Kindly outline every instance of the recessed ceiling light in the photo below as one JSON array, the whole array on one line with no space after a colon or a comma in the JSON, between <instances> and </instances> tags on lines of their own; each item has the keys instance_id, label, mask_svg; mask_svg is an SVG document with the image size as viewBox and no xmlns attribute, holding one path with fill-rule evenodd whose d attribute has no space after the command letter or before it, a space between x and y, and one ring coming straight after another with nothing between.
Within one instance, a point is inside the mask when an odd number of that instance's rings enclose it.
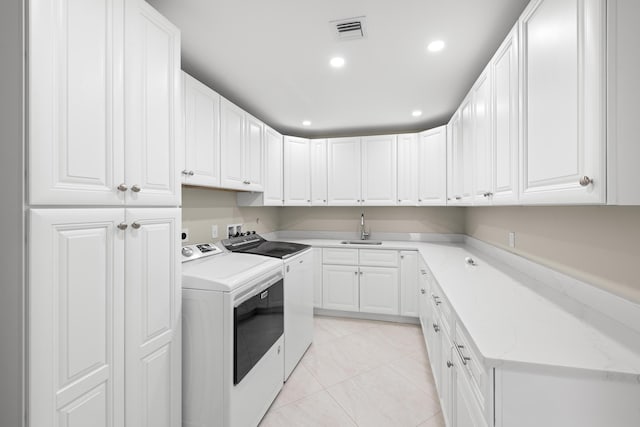
<instances>
[{"instance_id":1,"label":"recessed ceiling light","mask_svg":"<svg viewBox=\"0 0 640 427\"><path fill-rule=\"evenodd\" d=\"M335 68L339 68L343 66L344 66L345 62L344 58L340 57L335 57L330 60L330 65Z\"/></svg>"},{"instance_id":2,"label":"recessed ceiling light","mask_svg":"<svg viewBox=\"0 0 640 427\"><path fill-rule=\"evenodd\" d=\"M445 45L444 41L440 40L437 40L430 42L427 47L427 49L431 52L438 52L444 49Z\"/></svg>"},{"instance_id":3,"label":"recessed ceiling light","mask_svg":"<svg viewBox=\"0 0 640 427\"><path fill-rule=\"evenodd\" d=\"M311 125L311 121L307 120L305 120L302 122L303 126L309 126Z\"/></svg>"},{"instance_id":4,"label":"recessed ceiling light","mask_svg":"<svg viewBox=\"0 0 640 427\"><path fill-rule=\"evenodd\" d=\"M418 110L414 110L412 113L413 118L414 117L418 117L422 115L422 111Z\"/></svg>"}]
</instances>

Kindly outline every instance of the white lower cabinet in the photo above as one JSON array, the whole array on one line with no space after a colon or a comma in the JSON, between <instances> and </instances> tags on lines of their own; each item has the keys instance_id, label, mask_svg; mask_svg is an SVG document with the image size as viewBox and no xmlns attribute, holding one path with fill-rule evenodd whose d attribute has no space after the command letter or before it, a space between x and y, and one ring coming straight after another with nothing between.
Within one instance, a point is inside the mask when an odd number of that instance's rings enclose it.
<instances>
[{"instance_id":1,"label":"white lower cabinet","mask_svg":"<svg viewBox=\"0 0 640 427\"><path fill-rule=\"evenodd\" d=\"M119 426L128 425L179 426L181 417L180 277L179 242L180 212L178 208L139 208L133 209L106 208L102 209L36 209L30 211L29 322L29 418L32 426Z\"/></svg>"},{"instance_id":2,"label":"white lower cabinet","mask_svg":"<svg viewBox=\"0 0 640 427\"><path fill-rule=\"evenodd\" d=\"M374 267L359 266L360 286L360 311L363 312L395 315L399 312L398 301L398 268Z\"/></svg>"},{"instance_id":3,"label":"white lower cabinet","mask_svg":"<svg viewBox=\"0 0 640 427\"><path fill-rule=\"evenodd\" d=\"M314 291L314 307L321 308L323 304L323 275L322 254L323 248L312 248L313 258L313 269Z\"/></svg>"},{"instance_id":4,"label":"white lower cabinet","mask_svg":"<svg viewBox=\"0 0 640 427\"><path fill-rule=\"evenodd\" d=\"M400 314L404 316L419 317L418 300L418 251L400 251Z\"/></svg>"},{"instance_id":5,"label":"white lower cabinet","mask_svg":"<svg viewBox=\"0 0 640 427\"><path fill-rule=\"evenodd\" d=\"M321 296L321 305L316 304L316 308L388 315L400 315L414 317L418 316L417 252L377 249L323 248L318 258L322 263L320 272L322 283L321 289L316 289L316 303Z\"/></svg>"},{"instance_id":6,"label":"white lower cabinet","mask_svg":"<svg viewBox=\"0 0 640 427\"><path fill-rule=\"evenodd\" d=\"M354 266L338 265L324 265L322 271L323 288L322 292L323 308L347 311L359 311L359 276L358 268Z\"/></svg>"}]
</instances>

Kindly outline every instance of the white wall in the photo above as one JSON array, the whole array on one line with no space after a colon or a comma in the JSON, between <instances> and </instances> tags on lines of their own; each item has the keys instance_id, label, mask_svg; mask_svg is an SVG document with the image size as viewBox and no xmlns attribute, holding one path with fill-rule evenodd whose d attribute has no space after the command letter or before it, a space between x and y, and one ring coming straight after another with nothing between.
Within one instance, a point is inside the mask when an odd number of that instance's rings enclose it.
<instances>
[{"instance_id":1,"label":"white wall","mask_svg":"<svg viewBox=\"0 0 640 427\"><path fill-rule=\"evenodd\" d=\"M578 206L574 207L481 207L467 208L465 222L465 233L494 245L513 252L633 301L640 303L640 275L638 271L640 264L640 207L604 206ZM516 248L508 248L508 231L516 231Z\"/></svg>"},{"instance_id":2,"label":"white wall","mask_svg":"<svg viewBox=\"0 0 640 427\"><path fill-rule=\"evenodd\" d=\"M18 427L23 425L22 415L24 411L23 387L23 339L24 239L23 189L24 185L23 164L23 54L23 4L21 0L3 0L0 4L0 102L0 182L2 182L2 204L0 204L0 236L2 236L2 248L0 258L0 339L0 426Z\"/></svg>"}]
</instances>

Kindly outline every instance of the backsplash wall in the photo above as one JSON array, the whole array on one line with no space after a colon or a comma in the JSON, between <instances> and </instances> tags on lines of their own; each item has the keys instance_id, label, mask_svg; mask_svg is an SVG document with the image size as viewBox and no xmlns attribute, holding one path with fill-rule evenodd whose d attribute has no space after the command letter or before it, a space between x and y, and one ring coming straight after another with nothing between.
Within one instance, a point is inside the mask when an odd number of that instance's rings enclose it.
<instances>
[{"instance_id":1,"label":"backsplash wall","mask_svg":"<svg viewBox=\"0 0 640 427\"><path fill-rule=\"evenodd\" d=\"M336 231L359 232L361 212L365 213L366 229L375 235L376 232L404 232L427 233L464 233L464 208L426 207L287 207L282 209L280 225L280 230Z\"/></svg>"},{"instance_id":2,"label":"backsplash wall","mask_svg":"<svg viewBox=\"0 0 640 427\"><path fill-rule=\"evenodd\" d=\"M640 277L637 272L640 259L640 206L576 206L572 207L476 207L466 208L465 233L469 235L587 282L632 301L640 303ZM516 232L515 248L508 247L508 234L511 230Z\"/></svg>"},{"instance_id":3,"label":"backsplash wall","mask_svg":"<svg viewBox=\"0 0 640 427\"><path fill-rule=\"evenodd\" d=\"M279 230L280 214L283 208L275 207L237 207L236 192L196 187L182 186L182 226L189 229L190 236L189 243L217 241L226 237L226 225L239 223L243 224L243 230L254 230L260 233L265 233ZM211 238L211 225L218 225L218 238Z\"/></svg>"}]
</instances>

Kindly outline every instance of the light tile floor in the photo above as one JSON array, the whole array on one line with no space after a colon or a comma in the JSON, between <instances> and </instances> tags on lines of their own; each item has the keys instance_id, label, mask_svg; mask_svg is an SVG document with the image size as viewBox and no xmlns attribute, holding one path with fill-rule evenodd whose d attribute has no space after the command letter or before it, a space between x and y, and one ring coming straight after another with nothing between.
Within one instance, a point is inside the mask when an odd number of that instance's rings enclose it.
<instances>
[{"instance_id":1,"label":"light tile floor","mask_svg":"<svg viewBox=\"0 0 640 427\"><path fill-rule=\"evenodd\" d=\"M262 427L358 426L363 427L445 427L420 326L383 322L327 317L315 317L314 341L261 422Z\"/></svg>"}]
</instances>

